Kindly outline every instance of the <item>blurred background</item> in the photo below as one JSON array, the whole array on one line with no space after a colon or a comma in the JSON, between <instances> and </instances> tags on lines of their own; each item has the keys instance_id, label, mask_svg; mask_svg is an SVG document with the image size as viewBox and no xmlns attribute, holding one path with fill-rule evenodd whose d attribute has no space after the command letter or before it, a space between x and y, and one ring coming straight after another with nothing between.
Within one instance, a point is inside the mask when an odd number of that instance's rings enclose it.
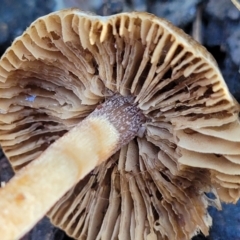
<instances>
[{"instance_id":1,"label":"blurred background","mask_svg":"<svg viewBox=\"0 0 240 240\"><path fill-rule=\"evenodd\" d=\"M233 4L230 0L0 0L0 56L4 53L7 47L11 45L12 41L18 36L36 19L51 12L65 8L75 7L102 15L109 15L125 11L146 11L167 19L175 25L179 27L192 36L209 50L215 58L232 94L240 103L240 12ZM210 213L213 218L213 226L208 237L205 237L200 234L191 240L240 240L240 202L235 205L229 204L223 204L223 210L219 212L215 209L209 208ZM72 240L60 230L52 226L46 217L31 231L21 240ZM8 181L13 174L11 169L2 153L0 153L0 183Z\"/></svg>"}]
</instances>

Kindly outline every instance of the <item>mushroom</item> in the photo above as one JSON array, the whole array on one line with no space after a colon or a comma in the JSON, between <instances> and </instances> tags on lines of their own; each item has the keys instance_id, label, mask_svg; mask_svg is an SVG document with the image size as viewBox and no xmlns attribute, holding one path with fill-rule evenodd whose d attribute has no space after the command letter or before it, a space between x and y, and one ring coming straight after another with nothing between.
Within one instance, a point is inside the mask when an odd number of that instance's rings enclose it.
<instances>
[{"instance_id":1,"label":"mushroom","mask_svg":"<svg viewBox=\"0 0 240 240\"><path fill-rule=\"evenodd\" d=\"M239 199L240 169L240 131L238 115L238 105L230 94L213 57L199 44L183 32L165 20L146 13L123 13L106 17L102 17L75 9L70 9L52 13L37 20L17 39L1 58L0 65L0 143L17 175L0 190L0 238L15 239L23 235L46 213L54 224L64 230L70 236L76 239L169 239L188 240L200 231L207 235L212 222L206 208L211 205L221 208L220 200L235 202ZM206 192L214 193L215 199L207 197Z\"/></svg>"}]
</instances>

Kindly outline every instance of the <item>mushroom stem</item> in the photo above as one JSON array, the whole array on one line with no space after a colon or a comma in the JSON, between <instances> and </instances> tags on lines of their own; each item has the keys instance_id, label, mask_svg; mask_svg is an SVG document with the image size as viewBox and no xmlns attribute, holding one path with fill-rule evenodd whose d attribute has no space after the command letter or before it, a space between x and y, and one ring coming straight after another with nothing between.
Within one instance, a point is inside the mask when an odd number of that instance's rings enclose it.
<instances>
[{"instance_id":1,"label":"mushroom stem","mask_svg":"<svg viewBox=\"0 0 240 240\"><path fill-rule=\"evenodd\" d=\"M139 128L144 121L141 111L133 104L129 98L115 95L103 104L98 106L90 115L75 127L54 143L35 160L24 168L4 187L0 191L0 239L19 239L37 223L64 194L99 164L105 161L123 145L127 144L132 139L136 136Z\"/></svg>"}]
</instances>

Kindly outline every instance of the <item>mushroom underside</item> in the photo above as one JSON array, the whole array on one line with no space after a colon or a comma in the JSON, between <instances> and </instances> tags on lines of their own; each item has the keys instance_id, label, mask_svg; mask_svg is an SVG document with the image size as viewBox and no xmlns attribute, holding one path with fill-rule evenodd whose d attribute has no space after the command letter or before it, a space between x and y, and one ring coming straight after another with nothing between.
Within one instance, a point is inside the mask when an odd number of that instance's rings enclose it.
<instances>
[{"instance_id":1,"label":"mushroom underside","mask_svg":"<svg viewBox=\"0 0 240 240\"><path fill-rule=\"evenodd\" d=\"M212 57L199 45L182 32L166 21L145 13L125 13L107 17L89 15L78 10L65 10L48 15L37 20L18 38L2 57L0 64L0 143L15 171L21 169L41 154L45 149L89 114L100 104L115 94L131 96L147 120L142 133L78 183L52 208L48 215L53 223L63 229L71 236L77 239L153 239L189 239L199 231L207 235L211 220L206 208L210 205L220 208L220 201L235 202L239 199L240 169L240 137L237 105L229 93ZM211 199L207 197L206 192L213 192L217 198Z\"/></svg>"}]
</instances>

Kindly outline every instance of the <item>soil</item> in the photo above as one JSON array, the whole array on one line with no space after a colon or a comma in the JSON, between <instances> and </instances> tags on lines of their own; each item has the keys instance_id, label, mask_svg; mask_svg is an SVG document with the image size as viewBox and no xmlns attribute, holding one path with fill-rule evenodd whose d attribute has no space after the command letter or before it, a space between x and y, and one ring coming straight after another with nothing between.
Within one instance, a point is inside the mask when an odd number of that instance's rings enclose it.
<instances>
[{"instance_id":1,"label":"soil","mask_svg":"<svg viewBox=\"0 0 240 240\"><path fill-rule=\"evenodd\" d=\"M25 28L34 20L38 17L55 10L67 7L77 7L86 10L95 12L101 15L107 15L117 13L123 11L146 11L167 19L177 26L181 27L184 31L191 35L204 45L213 55L216 59L231 92L236 99L240 102L240 16L240 11L234 6L230 0L190 0L122 0L90 0L86 1L82 0L53 0L1 0L0 13L0 54L2 54L11 43L16 36L20 35ZM235 206L231 205L223 205L223 211L219 212L210 208L210 212L213 217L213 228L211 229L210 236L206 238L200 234L191 240L223 240L227 239L232 240L240 239L240 230L237 228L240 221L240 216L233 215L232 212L240 210L240 203ZM62 231L52 226L47 218L44 218L32 231L22 238L22 240L71 240ZM2 184L8 181L13 174L12 170L3 154L0 152L0 179Z\"/></svg>"}]
</instances>

